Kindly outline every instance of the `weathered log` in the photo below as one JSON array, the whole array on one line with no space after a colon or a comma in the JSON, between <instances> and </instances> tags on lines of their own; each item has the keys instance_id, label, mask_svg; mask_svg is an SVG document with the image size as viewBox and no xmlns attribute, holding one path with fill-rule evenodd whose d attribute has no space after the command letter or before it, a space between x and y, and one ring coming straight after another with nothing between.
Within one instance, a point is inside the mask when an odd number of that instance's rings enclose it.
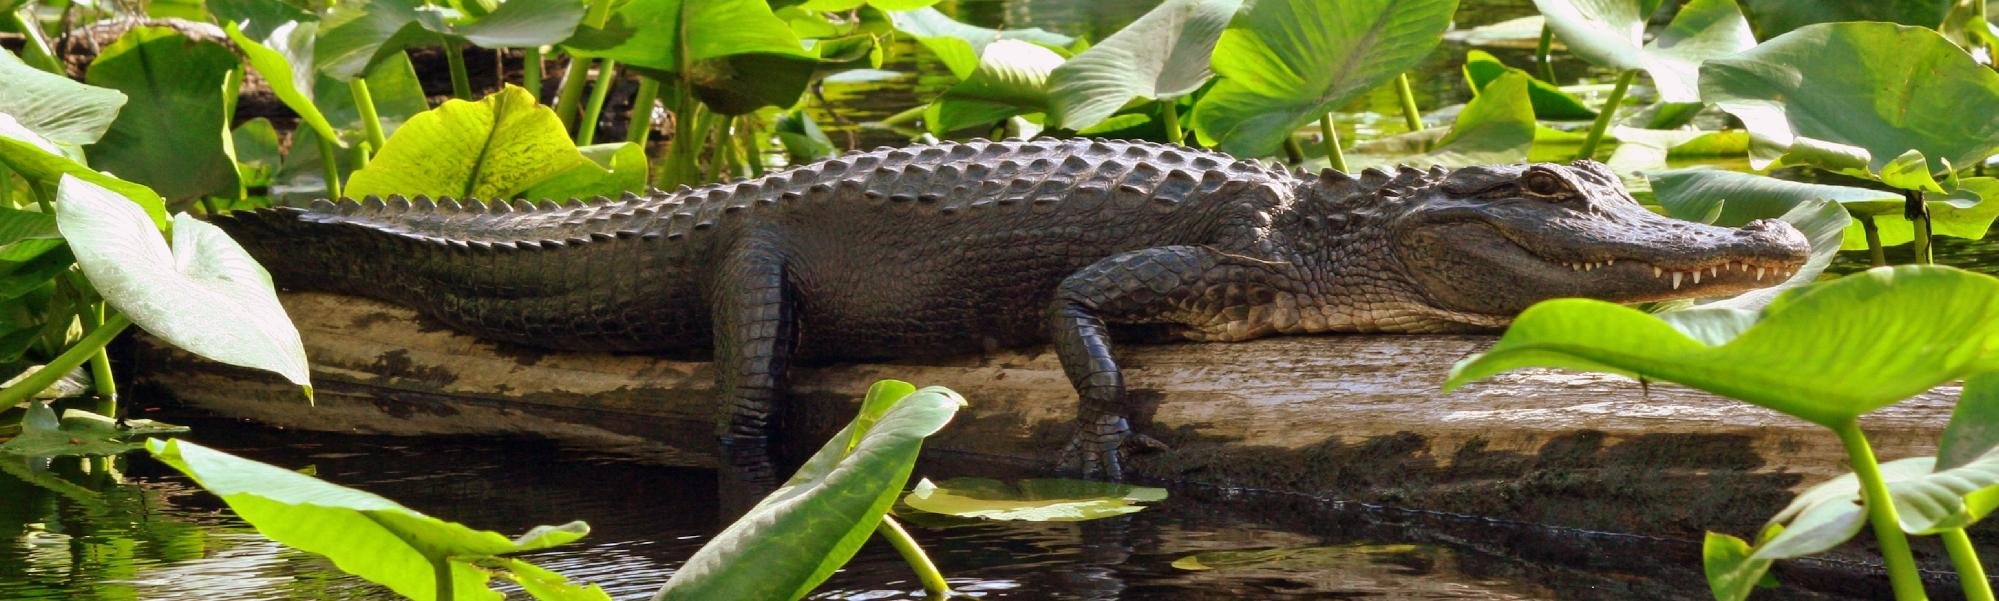
<instances>
[{"instance_id":1,"label":"weathered log","mask_svg":"<svg viewBox=\"0 0 1999 601\"><path fill-rule=\"evenodd\" d=\"M1134 424L1172 447L1134 459L1135 477L1250 488L1591 530L1698 540L1701 530L1752 532L1802 487L1845 471L1844 452L1829 431L1781 414L1672 385L1650 385L1614 376L1532 371L1510 373L1447 395L1438 389L1453 362L1490 344L1492 338L1473 336L1329 336L1272 339L1240 344L1131 345L1120 349L1133 397L1144 407ZM689 465L712 463L712 370L704 361L632 355L548 353L498 345L455 334L402 308L357 298L287 292L283 302L305 337L318 393L318 406L308 407L295 387L142 342L135 361L137 380L193 406L294 428L391 434L526 433L613 445L642 445ZM1076 412L1076 398L1051 352L1040 349L870 364L801 367L794 376L792 409L781 430L815 445L851 416L856 397L881 377L950 386L972 403L927 449L1045 465L1054 463ZM1882 459L1931 454L1958 391L1945 387L1868 416L1864 423Z\"/></svg>"}]
</instances>

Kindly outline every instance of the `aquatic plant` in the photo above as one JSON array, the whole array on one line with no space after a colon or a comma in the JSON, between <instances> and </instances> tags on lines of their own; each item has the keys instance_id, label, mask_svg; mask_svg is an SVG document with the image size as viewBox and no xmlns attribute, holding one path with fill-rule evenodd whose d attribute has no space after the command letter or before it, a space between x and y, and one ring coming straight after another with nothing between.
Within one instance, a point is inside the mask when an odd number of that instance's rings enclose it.
<instances>
[{"instance_id":1,"label":"aquatic plant","mask_svg":"<svg viewBox=\"0 0 1999 601\"><path fill-rule=\"evenodd\" d=\"M1858 532L1861 511L1844 502L1857 498L1878 539L1897 599L1921 599L1924 595L1906 535L1941 533L1949 544L1968 598L1992 598L1968 542L1958 540L1963 526L1989 512L1999 486L1999 438L1990 427L1999 377L1999 279L1941 266L1905 266L1876 269L1792 291L1760 310L1698 309L1653 315L1598 300L1566 299L1543 302L1525 311L1491 349L1454 366L1446 390L1513 369L1540 367L1606 372L1682 384L1791 415L1826 428L1841 439L1855 473L1804 493L1760 534L1757 545L1711 533L1705 554L1710 582L1719 599L1743 599L1771 561L1823 551ZM1968 381L1937 462L1899 461L1889 473L1878 463L1859 424L1860 416L1960 378Z\"/></svg>"}]
</instances>

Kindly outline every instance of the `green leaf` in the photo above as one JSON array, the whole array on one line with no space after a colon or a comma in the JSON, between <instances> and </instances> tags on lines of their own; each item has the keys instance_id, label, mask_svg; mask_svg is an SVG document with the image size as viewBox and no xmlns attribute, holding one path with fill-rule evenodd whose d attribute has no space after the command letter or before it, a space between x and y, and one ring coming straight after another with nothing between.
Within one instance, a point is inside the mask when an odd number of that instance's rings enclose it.
<instances>
[{"instance_id":1,"label":"green leaf","mask_svg":"<svg viewBox=\"0 0 1999 601\"><path fill-rule=\"evenodd\" d=\"M1456 0L1356 0L1347 2L1257 2L1240 12L1217 44L1211 67L1222 77L1201 99L1190 118L1201 142L1238 156L1261 156L1274 152L1290 133L1415 66L1437 46L1458 4Z\"/></svg>"},{"instance_id":2,"label":"green leaf","mask_svg":"<svg viewBox=\"0 0 1999 601\"><path fill-rule=\"evenodd\" d=\"M1700 66L1704 61L1734 54L1757 45L1748 23L1733 0L1690 0L1652 42L1645 43L1646 26L1651 12L1640 0L1535 0L1552 31L1566 44L1572 53L1598 66L1620 70L1644 70L1650 75L1662 100L1676 103L1701 101Z\"/></svg>"},{"instance_id":3,"label":"green leaf","mask_svg":"<svg viewBox=\"0 0 1999 601\"><path fill-rule=\"evenodd\" d=\"M0 112L0 164L37 185L55 185L65 176L72 176L115 191L139 205L157 228L164 228L167 222L164 200L149 188L102 174L64 155L51 143L17 124L11 116Z\"/></svg>"},{"instance_id":4,"label":"green leaf","mask_svg":"<svg viewBox=\"0 0 1999 601\"><path fill-rule=\"evenodd\" d=\"M700 62L741 54L770 54L814 59L784 21L773 15L768 4L760 0L633 0L615 10L603 27L582 26L564 46L575 55L616 60L622 64L646 67L669 73L684 73Z\"/></svg>"},{"instance_id":5,"label":"green leaf","mask_svg":"<svg viewBox=\"0 0 1999 601\"><path fill-rule=\"evenodd\" d=\"M269 186L282 166L279 136L271 122L267 118L259 117L237 126L232 135L238 163L239 175L247 187Z\"/></svg>"},{"instance_id":6,"label":"green leaf","mask_svg":"<svg viewBox=\"0 0 1999 601\"><path fill-rule=\"evenodd\" d=\"M838 149L824 131L802 110L784 112L776 119L773 129L785 150L790 164L795 165L802 165L836 156Z\"/></svg>"},{"instance_id":7,"label":"green leaf","mask_svg":"<svg viewBox=\"0 0 1999 601\"><path fill-rule=\"evenodd\" d=\"M1102 122L1134 99L1168 100L1192 93L1214 75L1208 64L1219 37L1241 4L1241 0L1168 0L1117 32L1055 69L1048 78L1058 126L1076 131Z\"/></svg>"},{"instance_id":8,"label":"green leaf","mask_svg":"<svg viewBox=\"0 0 1999 601\"><path fill-rule=\"evenodd\" d=\"M1812 200L1834 201L1851 213L1873 219L1884 247L1908 243L1914 238L1914 226L1902 217L1905 201L1901 193L1863 188L1794 182L1759 175L1712 169L1686 169L1648 173L1659 202L1671 216L1683 219L1695 219L1719 208L1724 223L1746 223L1746 216L1766 217ZM1999 212L1999 202L1984 202L1985 198L1999 198L1999 178L1962 178L1959 191L1947 196L1934 196L1926 198L1934 234L1975 239L1983 237ZM1842 245L1843 250L1867 250L1864 228L1857 219L1845 227Z\"/></svg>"},{"instance_id":9,"label":"green leaf","mask_svg":"<svg viewBox=\"0 0 1999 601\"><path fill-rule=\"evenodd\" d=\"M220 43L190 39L171 28L145 26L133 28L95 58L85 76L91 85L119 90L128 96L145 100L124 107L101 140L87 147L93 166L123 179L148 186L162 196L178 201L189 201L209 195L236 197L240 186L234 160L226 150L229 116L225 112L224 79L240 65L236 55Z\"/></svg>"},{"instance_id":10,"label":"green leaf","mask_svg":"<svg viewBox=\"0 0 1999 601\"><path fill-rule=\"evenodd\" d=\"M1764 577L1773 560L1753 558L1751 548L1748 542L1730 535L1707 531L1702 550L1704 571L1712 592L1717 601L1745 601Z\"/></svg>"},{"instance_id":11,"label":"green leaf","mask_svg":"<svg viewBox=\"0 0 1999 601\"><path fill-rule=\"evenodd\" d=\"M379 121L385 136L393 135L402 124L431 108L408 56L404 53L394 53L367 70L363 76L375 105ZM350 84L322 73L314 81L314 103L349 145L364 140L364 124L354 101ZM295 150L305 147L316 153L316 148L295 140L292 146ZM315 170L320 168L316 160L307 166Z\"/></svg>"},{"instance_id":12,"label":"green leaf","mask_svg":"<svg viewBox=\"0 0 1999 601\"><path fill-rule=\"evenodd\" d=\"M1167 497L1165 489L1104 482L1058 479L1030 479L1009 483L983 478L955 478L936 483L924 478L902 501L911 507L925 512L971 518L998 520L1046 522L1067 522L1084 521L1129 514L1146 509L1141 503L1157 503Z\"/></svg>"},{"instance_id":13,"label":"green leaf","mask_svg":"<svg viewBox=\"0 0 1999 601\"><path fill-rule=\"evenodd\" d=\"M1302 573L1347 573L1354 564L1373 564L1399 556L1421 556L1431 552L1429 547L1405 544L1356 544L1247 550L1233 550L1204 552L1180 558L1169 564L1174 568L1188 571L1233 570L1247 569Z\"/></svg>"},{"instance_id":14,"label":"green leaf","mask_svg":"<svg viewBox=\"0 0 1999 601\"><path fill-rule=\"evenodd\" d=\"M229 37L245 55L249 64L264 78L272 92L281 102L298 114L301 122L324 138L338 141L339 135L314 103L313 93L317 72L312 62L314 39L318 26L316 22L290 22L276 26L263 42L256 41L244 34L237 23L231 22L225 27Z\"/></svg>"},{"instance_id":15,"label":"green leaf","mask_svg":"<svg viewBox=\"0 0 1999 601\"><path fill-rule=\"evenodd\" d=\"M488 48L536 47L564 42L577 32L586 9L580 0L507 0L490 13L477 16L462 13L454 15L436 9L419 0L368 0L356 3L337 3L322 25L315 50L315 65L340 81L348 81L409 47L441 45L448 40Z\"/></svg>"},{"instance_id":16,"label":"green leaf","mask_svg":"<svg viewBox=\"0 0 1999 601\"><path fill-rule=\"evenodd\" d=\"M644 187L623 187L632 184L631 173L614 173L599 166L576 148L551 108L539 105L530 93L512 85L477 102L452 100L405 123L366 166L349 176L345 193L353 197L394 195L490 199L513 199L538 190L581 196L617 193Z\"/></svg>"},{"instance_id":17,"label":"green leaf","mask_svg":"<svg viewBox=\"0 0 1999 601\"><path fill-rule=\"evenodd\" d=\"M28 239L60 239L60 233L56 230L55 217L51 214L7 208L0 208L0 246Z\"/></svg>"},{"instance_id":18,"label":"green leaf","mask_svg":"<svg viewBox=\"0 0 1999 601\"><path fill-rule=\"evenodd\" d=\"M975 125L984 125L1020 114L1046 112L1049 106L1048 78L1052 70L1064 63L1062 56L1042 46L1015 40L998 40L986 46L978 66L969 77L948 89L926 115L926 124L932 133L938 135Z\"/></svg>"},{"instance_id":19,"label":"green leaf","mask_svg":"<svg viewBox=\"0 0 1999 601\"><path fill-rule=\"evenodd\" d=\"M23 429L19 435L0 444L0 455L35 457L79 456L113 456L144 446L132 438L188 432L188 428L141 419L123 421L77 409L67 409L58 421L54 413L45 403L32 402L23 421Z\"/></svg>"},{"instance_id":20,"label":"green leaf","mask_svg":"<svg viewBox=\"0 0 1999 601\"><path fill-rule=\"evenodd\" d=\"M78 265L108 303L150 333L182 349L224 363L273 371L302 386L310 386L306 356L298 334L278 301L267 273L236 243L218 228L183 213L175 218L171 251L141 210L130 201L112 191L72 177L64 177L58 190L57 211L58 226L75 254Z\"/></svg>"},{"instance_id":21,"label":"green leaf","mask_svg":"<svg viewBox=\"0 0 1999 601\"><path fill-rule=\"evenodd\" d=\"M1875 269L1790 293L1765 308L1762 320L1724 345L1709 345L1690 337L1654 316L1604 301L1564 298L1537 304L1522 313L1492 350L1457 363L1446 386L1446 390L1511 369L1545 367L1607 372L1679 383L1768 408L1824 426L1835 427L1873 410L1901 401L1937 385L1977 373L1999 370L1999 279L1939 265Z\"/></svg>"},{"instance_id":22,"label":"green leaf","mask_svg":"<svg viewBox=\"0 0 1999 601\"><path fill-rule=\"evenodd\" d=\"M791 479L714 538L677 570L655 599L800 599L849 560L875 529L908 480L923 439L939 431L965 402L959 395L943 388L929 386L905 397L868 430L850 454L846 449L860 423L848 425L807 461Z\"/></svg>"},{"instance_id":23,"label":"green leaf","mask_svg":"<svg viewBox=\"0 0 1999 601\"><path fill-rule=\"evenodd\" d=\"M504 575L519 585L538 601L610 601L610 596L597 585L579 585L571 583L561 574L520 560L501 557L492 561L508 572Z\"/></svg>"},{"instance_id":24,"label":"green leaf","mask_svg":"<svg viewBox=\"0 0 1999 601\"><path fill-rule=\"evenodd\" d=\"M896 30L912 37L938 57L958 80L968 79L980 63L980 58L989 44L1002 40L1016 40L1048 47L1067 47L1075 42L1074 38L1035 28L995 30L960 23L933 8L928 7L915 10L890 12L889 16Z\"/></svg>"},{"instance_id":25,"label":"green leaf","mask_svg":"<svg viewBox=\"0 0 1999 601\"><path fill-rule=\"evenodd\" d=\"M10 52L0 50L0 81L8 82L6 86L0 86L0 112L11 116L24 128L55 144L82 145L97 141L104 133L127 100L123 93L80 83L63 76L46 72L27 65Z\"/></svg>"},{"instance_id":26,"label":"green leaf","mask_svg":"<svg viewBox=\"0 0 1999 601\"><path fill-rule=\"evenodd\" d=\"M318 16L283 0L205 0L206 7L216 22L225 23L233 22L241 24L242 31L252 39L267 39L278 26L290 22L318 21Z\"/></svg>"},{"instance_id":27,"label":"green leaf","mask_svg":"<svg viewBox=\"0 0 1999 601\"><path fill-rule=\"evenodd\" d=\"M1999 446L1999 373L1985 373L1966 378L1959 400L1939 442L1937 468L1952 469L1966 464Z\"/></svg>"},{"instance_id":28,"label":"green leaf","mask_svg":"<svg viewBox=\"0 0 1999 601\"><path fill-rule=\"evenodd\" d=\"M197 483L223 500L240 517L264 535L287 546L327 557L341 570L385 586L405 597L422 600L436 599L433 561L449 561L455 599L501 599L501 595L485 586L490 575L472 563L499 555L535 550L574 540L589 531L583 522L541 527L516 541L499 534L433 518L374 494L333 484L288 469L252 461L182 440L147 440L147 448L155 458L190 476Z\"/></svg>"},{"instance_id":29,"label":"green leaf","mask_svg":"<svg viewBox=\"0 0 1999 601\"><path fill-rule=\"evenodd\" d=\"M1740 54L1708 62L1702 69L1702 97L1739 118L1753 135L1752 166L1762 170L1774 163L1808 165L1863 174L1878 171L1911 149L1928 158L1930 172L1943 172L1946 165L1971 165L1999 150L1999 74L1980 64L1934 31L1883 23L1848 22L1806 26Z\"/></svg>"},{"instance_id":30,"label":"green leaf","mask_svg":"<svg viewBox=\"0 0 1999 601\"><path fill-rule=\"evenodd\" d=\"M1956 0L1866 0L1862 1L1790 0L1743 0L1743 10L1760 38L1766 40L1808 25L1844 21L1883 21L1923 27L1936 28L1941 26Z\"/></svg>"},{"instance_id":31,"label":"green leaf","mask_svg":"<svg viewBox=\"0 0 1999 601\"><path fill-rule=\"evenodd\" d=\"M1528 91L1535 115L1543 119L1558 120L1587 120L1596 118L1596 111L1590 109L1578 98L1549 83L1530 77ZM1471 88L1481 93L1494 81L1508 73L1524 73L1524 71L1504 65L1496 56L1481 50L1468 50L1463 71Z\"/></svg>"},{"instance_id":32,"label":"green leaf","mask_svg":"<svg viewBox=\"0 0 1999 601\"><path fill-rule=\"evenodd\" d=\"M1440 140L1437 147L1425 157L1413 160L1412 164L1428 163L1451 166L1520 162L1526 160L1534 141L1536 124L1529 83L1535 80L1523 72L1516 70L1501 76L1489 85L1460 112L1450 133Z\"/></svg>"}]
</instances>

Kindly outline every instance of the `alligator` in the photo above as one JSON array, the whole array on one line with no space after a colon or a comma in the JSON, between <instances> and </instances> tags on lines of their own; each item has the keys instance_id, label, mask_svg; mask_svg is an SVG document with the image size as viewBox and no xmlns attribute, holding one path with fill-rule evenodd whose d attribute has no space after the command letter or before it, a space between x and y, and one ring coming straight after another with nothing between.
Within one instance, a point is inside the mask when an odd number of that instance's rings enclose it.
<instances>
[{"instance_id":1,"label":"alligator","mask_svg":"<svg viewBox=\"0 0 1999 601\"><path fill-rule=\"evenodd\" d=\"M1242 341L1269 335L1347 332L1444 333L1493 330L1536 301L1558 297L1589 297L1627 303L1727 294L1774 284L1802 267L1809 247L1797 229L1770 219L1731 229L1671 219L1642 208L1604 165L1595 162L1303 173L1203 150L1148 142L1074 139L952 142L860 152L740 181L581 202L476 201L390 197L233 213L216 219L286 286L362 295L413 307L453 328L487 339L551 349L628 352L713 350L721 405L717 425L731 471L749 480L769 480L768 427L796 360L852 360L959 353L1051 342L1082 404L1063 465L1094 477L1121 478L1121 455L1135 440L1111 333L1131 328L1195 341Z\"/></svg>"}]
</instances>

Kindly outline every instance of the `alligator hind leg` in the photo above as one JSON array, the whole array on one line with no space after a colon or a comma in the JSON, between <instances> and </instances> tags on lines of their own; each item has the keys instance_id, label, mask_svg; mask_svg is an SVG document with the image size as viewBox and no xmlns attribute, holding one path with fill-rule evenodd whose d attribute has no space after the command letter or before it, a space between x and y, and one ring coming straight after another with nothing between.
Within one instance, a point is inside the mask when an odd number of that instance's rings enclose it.
<instances>
[{"instance_id":1,"label":"alligator hind leg","mask_svg":"<svg viewBox=\"0 0 1999 601\"><path fill-rule=\"evenodd\" d=\"M1123 478L1122 449L1127 443L1151 441L1134 433L1128 419L1131 409L1126 405L1124 378L1112 354L1109 324L1163 324L1187 327L1210 325L1234 306L1246 306L1245 291L1270 290L1264 283L1283 281L1273 271L1274 263L1195 246L1170 246L1130 252L1107 258L1071 275L1061 283L1048 311L1054 345L1066 374L1080 395L1078 430L1063 452L1063 468L1080 470L1086 477Z\"/></svg>"},{"instance_id":2,"label":"alligator hind leg","mask_svg":"<svg viewBox=\"0 0 1999 601\"><path fill-rule=\"evenodd\" d=\"M767 487L777 484L770 448L772 424L797 341L796 290L791 286L782 256L769 249L750 244L733 252L722 262L711 295L719 401L718 430L724 450L725 468L735 479Z\"/></svg>"}]
</instances>

